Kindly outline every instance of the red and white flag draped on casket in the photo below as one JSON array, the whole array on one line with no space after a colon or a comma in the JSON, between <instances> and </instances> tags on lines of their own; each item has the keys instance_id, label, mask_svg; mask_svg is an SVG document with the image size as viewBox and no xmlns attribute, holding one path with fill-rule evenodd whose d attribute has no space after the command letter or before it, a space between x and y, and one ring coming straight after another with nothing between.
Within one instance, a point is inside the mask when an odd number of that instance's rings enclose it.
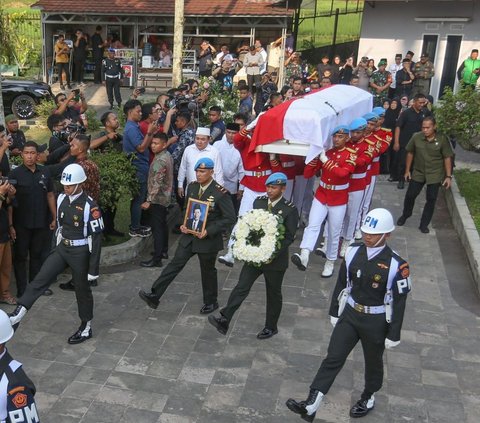
<instances>
[{"instance_id":1,"label":"red and white flag draped on casket","mask_svg":"<svg viewBox=\"0 0 480 423\"><path fill-rule=\"evenodd\" d=\"M253 164L261 161L256 152L282 153L296 155L306 155L306 163L310 161L323 151L331 148L331 139L330 135L335 126L343 124L347 125L354 119L372 111L373 101L372 95L361 89L346 85L335 85L286 102L269 110L260 116L256 125L249 148Z\"/></svg>"}]
</instances>

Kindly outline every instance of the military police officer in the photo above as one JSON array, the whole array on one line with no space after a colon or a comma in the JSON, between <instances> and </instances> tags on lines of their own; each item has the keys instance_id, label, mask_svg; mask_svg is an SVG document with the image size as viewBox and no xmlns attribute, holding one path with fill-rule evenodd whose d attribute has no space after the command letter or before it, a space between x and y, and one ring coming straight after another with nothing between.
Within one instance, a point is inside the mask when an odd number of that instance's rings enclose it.
<instances>
[{"instance_id":1,"label":"military police officer","mask_svg":"<svg viewBox=\"0 0 480 423\"><path fill-rule=\"evenodd\" d=\"M263 274L265 279L267 300L265 328L257 334L257 339L267 339L278 333L277 323L282 309L282 294L281 289L284 275L288 266L289 246L294 240L298 222L298 212L295 206L283 197L286 190L287 176L281 172L277 172L270 175L265 184L267 195L258 197L253 204L253 208L268 210L272 213L283 217L283 223L285 227L285 235L281 242L281 246L272 261L258 267L245 263L242 268L238 283L231 293L226 305L221 311L219 316L209 316L208 320L223 336L227 333L231 319L248 295L252 286L259 276Z\"/></svg>"},{"instance_id":2,"label":"military police officer","mask_svg":"<svg viewBox=\"0 0 480 423\"><path fill-rule=\"evenodd\" d=\"M217 296L218 292L217 273L215 263L218 252L223 249L223 241L222 234L231 229L235 222L236 216L230 196L228 191L213 180L214 162L209 157L199 158L194 167L197 181L191 182L187 188L186 205L192 199L209 202L207 220L204 230L191 233L185 224L180 227L182 234L174 257L154 283L149 294L141 289L138 294L142 300L146 302L149 307L156 309L159 304L159 300L171 283L184 267L192 256L197 254L199 258L203 292L203 300L204 304L200 311L201 314L208 314L218 308Z\"/></svg>"},{"instance_id":3,"label":"military police officer","mask_svg":"<svg viewBox=\"0 0 480 423\"><path fill-rule=\"evenodd\" d=\"M17 306L14 312L9 315L13 326L18 324L41 294L45 291L60 273L68 266L72 269L73 281L81 324L79 328L68 340L68 344L77 344L83 342L92 337L91 321L93 317L93 298L88 277L90 254L94 254L101 244L101 233L104 226L99 207L82 189L82 184L87 179L82 167L77 164L70 164L64 169L61 179L61 183L64 187L64 193L59 196L57 202L57 214L56 247L47 258L39 272L32 282L28 284L24 294L17 301Z\"/></svg>"},{"instance_id":4,"label":"military police officer","mask_svg":"<svg viewBox=\"0 0 480 423\"><path fill-rule=\"evenodd\" d=\"M6 343L13 337L14 333L10 320L6 313L0 309L0 416L0 422L20 422L39 423L40 421L34 398L36 390L34 385L22 369L22 364L11 357L5 346Z\"/></svg>"},{"instance_id":5,"label":"military police officer","mask_svg":"<svg viewBox=\"0 0 480 423\"><path fill-rule=\"evenodd\" d=\"M102 81L106 88L108 100L110 104L110 109L113 109L113 104L114 100L113 95L115 95L115 99L120 109L122 101L120 90L120 81L124 76L124 69L122 68L120 59L115 58L115 49L111 48L108 49L107 58L102 60L102 65L101 69Z\"/></svg>"},{"instance_id":6,"label":"military police officer","mask_svg":"<svg viewBox=\"0 0 480 423\"><path fill-rule=\"evenodd\" d=\"M345 260L342 265L332 299L329 313L331 322L334 328L330 341L327 354L310 387L310 391L307 400L299 402L290 398L286 404L289 409L307 421L312 422L323 398L328 392L350 353L360 340L365 359L365 387L360 399L350 410L350 417L363 417L374 408L374 395L383 385L383 354L385 348L390 349L400 344L400 335L405 309L407 295L411 288L408 263L400 257L386 244L386 240L395 229L392 215L387 209L372 209L367 215L362 225L363 243L352 244L346 253Z\"/></svg>"}]
</instances>

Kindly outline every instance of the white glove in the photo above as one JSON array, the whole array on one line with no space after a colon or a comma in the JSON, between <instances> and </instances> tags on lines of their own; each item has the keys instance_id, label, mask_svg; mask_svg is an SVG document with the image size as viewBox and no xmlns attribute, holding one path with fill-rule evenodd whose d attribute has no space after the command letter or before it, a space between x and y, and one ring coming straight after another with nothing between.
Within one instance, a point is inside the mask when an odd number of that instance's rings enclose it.
<instances>
[{"instance_id":1,"label":"white glove","mask_svg":"<svg viewBox=\"0 0 480 423\"><path fill-rule=\"evenodd\" d=\"M325 153L325 151L323 151L320 155L319 157L321 162L324 163L325 163L329 160Z\"/></svg>"},{"instance_id":2,"label":"white glove","mask_svg":"<svg viewBox=\"0 0 480 423\"><path fill-rule=\"evenodd\" d=\"M391 349L399 345L400 343L400 341L393 341L387 338L385 340L385 348L387 349Z\"/></svg>"},{"instance_id":3,"label":"white glove","mask_svg":"<svg viewBox=\"0 0 480 423\"><path fill-rule=\"evenodd\" d=\"M277 157L275 153L269 153L269 159L272 160L276 160Z\"/></svg>"},{"instance_id":4,"label":"white glove","mask_svg":"<svg viewBox=\"0 0 480 423\"><path fill-rule=\"evenodd\" d=\"M335 327L337 323L339 318L337 317L330 316L330 321L333 327Z\"/></svg>"}]
</instances>

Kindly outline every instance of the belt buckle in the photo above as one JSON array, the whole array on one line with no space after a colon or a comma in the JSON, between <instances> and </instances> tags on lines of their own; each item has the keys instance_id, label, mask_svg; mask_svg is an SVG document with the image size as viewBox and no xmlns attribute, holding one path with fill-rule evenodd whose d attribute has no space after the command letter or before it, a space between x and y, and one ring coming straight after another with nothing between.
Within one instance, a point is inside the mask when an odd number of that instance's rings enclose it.
<instances>
[{"instance_id":1,"label":"belt buckle","mask_svg":"<svg viewBox=\"0 0 480 423\"><path fill-rule=\"evenodd\" d=\"M364 313L365 311L365 306L357 303L355 303L354 308L357 311L361 313Z\"/></svg>"},{"instance_id":2,"label":"belt buckle","mask_svg":"<svg viewBox=\"0 0 480 423\"><path fill-rule=\"evenodd\" d=\"M62 240L62 241L65 246L70 246L69 240L65 239Z\"/></svg>"},{"instance_id":3,"label":"belt buckle","mask_svg":"<svg viewBox=\"0 0 480 423\"><path fill-rule=\"evenodd\" d=\"M263 176L261 171L256 171L255 174L255 176L259 178Z\"/></svg>"},{"instance_id":4,"label":"belt buckle","mask_svg":"<svg viewBox=\"0 0 480 423\"><path fill-rule=\"evenodd\" d=\"M332 185L331 184L327 184L325 188L328 190L332 190Z\"/></svg>"}]
</instances>

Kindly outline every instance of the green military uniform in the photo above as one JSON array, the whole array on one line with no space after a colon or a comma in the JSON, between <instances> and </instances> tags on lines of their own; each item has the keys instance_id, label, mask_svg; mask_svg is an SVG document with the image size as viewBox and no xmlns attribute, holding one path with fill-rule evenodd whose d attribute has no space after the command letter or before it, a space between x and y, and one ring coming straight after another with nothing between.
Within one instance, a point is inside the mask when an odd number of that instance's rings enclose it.
<instances>
[{"instance_id":1,"label":"green military uniform","mask_svg":"<svg viewBox=\"0 0 480 423\"><path fill-rule=\"evenodd\" d=\"M201 239L191 234L182 234L175 255L152 286L152 294L160 298L171 283L193 255L197 254L199 258L201 274L204 305L216 304L218 291L217 272L215 265L217 253L223 249L223 240L222 233L231 229L235 222L236 216L230 196L227 190L212 180L203 193L199 192L201 187L198 182L193 182L188 185L186 200L187 205L190 198L209 202L209 208L206 225L207 236Z\"/></svg>"},{"instance_id":2,"label":"green military uniform","mask_svg":"<svg viewBox=\"0 0 480 423\"><path fill-rule=\"evenodd\" d=\"M370 78L370 82L376 85L381 87L385 85L389 82L392 83L392 77L390 72L385 70L384 72L379 71L375 71ZM384 101L388 98L388 88L384 90L379 94L376 89L370 86L370 91L374 98L374 106L383 106Z\"/></svg>"},{"instance_id":3,"label":"green military uniform","mask_svg":"<svg viewBox=\"0 0 480 423\"><path fill-rule=\"evenodd\" d=\"M281 243L281 247L276 256L270 263L262 265L258 267L248 264L244 264L240 274L238 283L231 293L226 306L221 311L221 315L230 321L236 311L247 297L254 282L263 274L265 279L267 299L265 328L277 332L277 324L282 308L282 294L281 289L284 275L289 263L289 246L294 240L298 223L298 212L296 208L293 204L282 197L271 209L271 213L282 216L285 227L285 236ZM268 196L261 196L254 201L253 208L268 210Z\"/></svg>"},{"instance_id":4,"label":"green military uniform","mask_svg":"<svg viewBox=\"0 0 480 423\"><path fill-rule=\"evenodd\" d=\"M413 82L412 97L420 93L426 95L428 95L430 91L430 83L431 79L434 75L434 68L433 63L428 60L424 63L420 62L420 61L415 64L413 71L415 78Z\"/></svg>"}]
</instances>

